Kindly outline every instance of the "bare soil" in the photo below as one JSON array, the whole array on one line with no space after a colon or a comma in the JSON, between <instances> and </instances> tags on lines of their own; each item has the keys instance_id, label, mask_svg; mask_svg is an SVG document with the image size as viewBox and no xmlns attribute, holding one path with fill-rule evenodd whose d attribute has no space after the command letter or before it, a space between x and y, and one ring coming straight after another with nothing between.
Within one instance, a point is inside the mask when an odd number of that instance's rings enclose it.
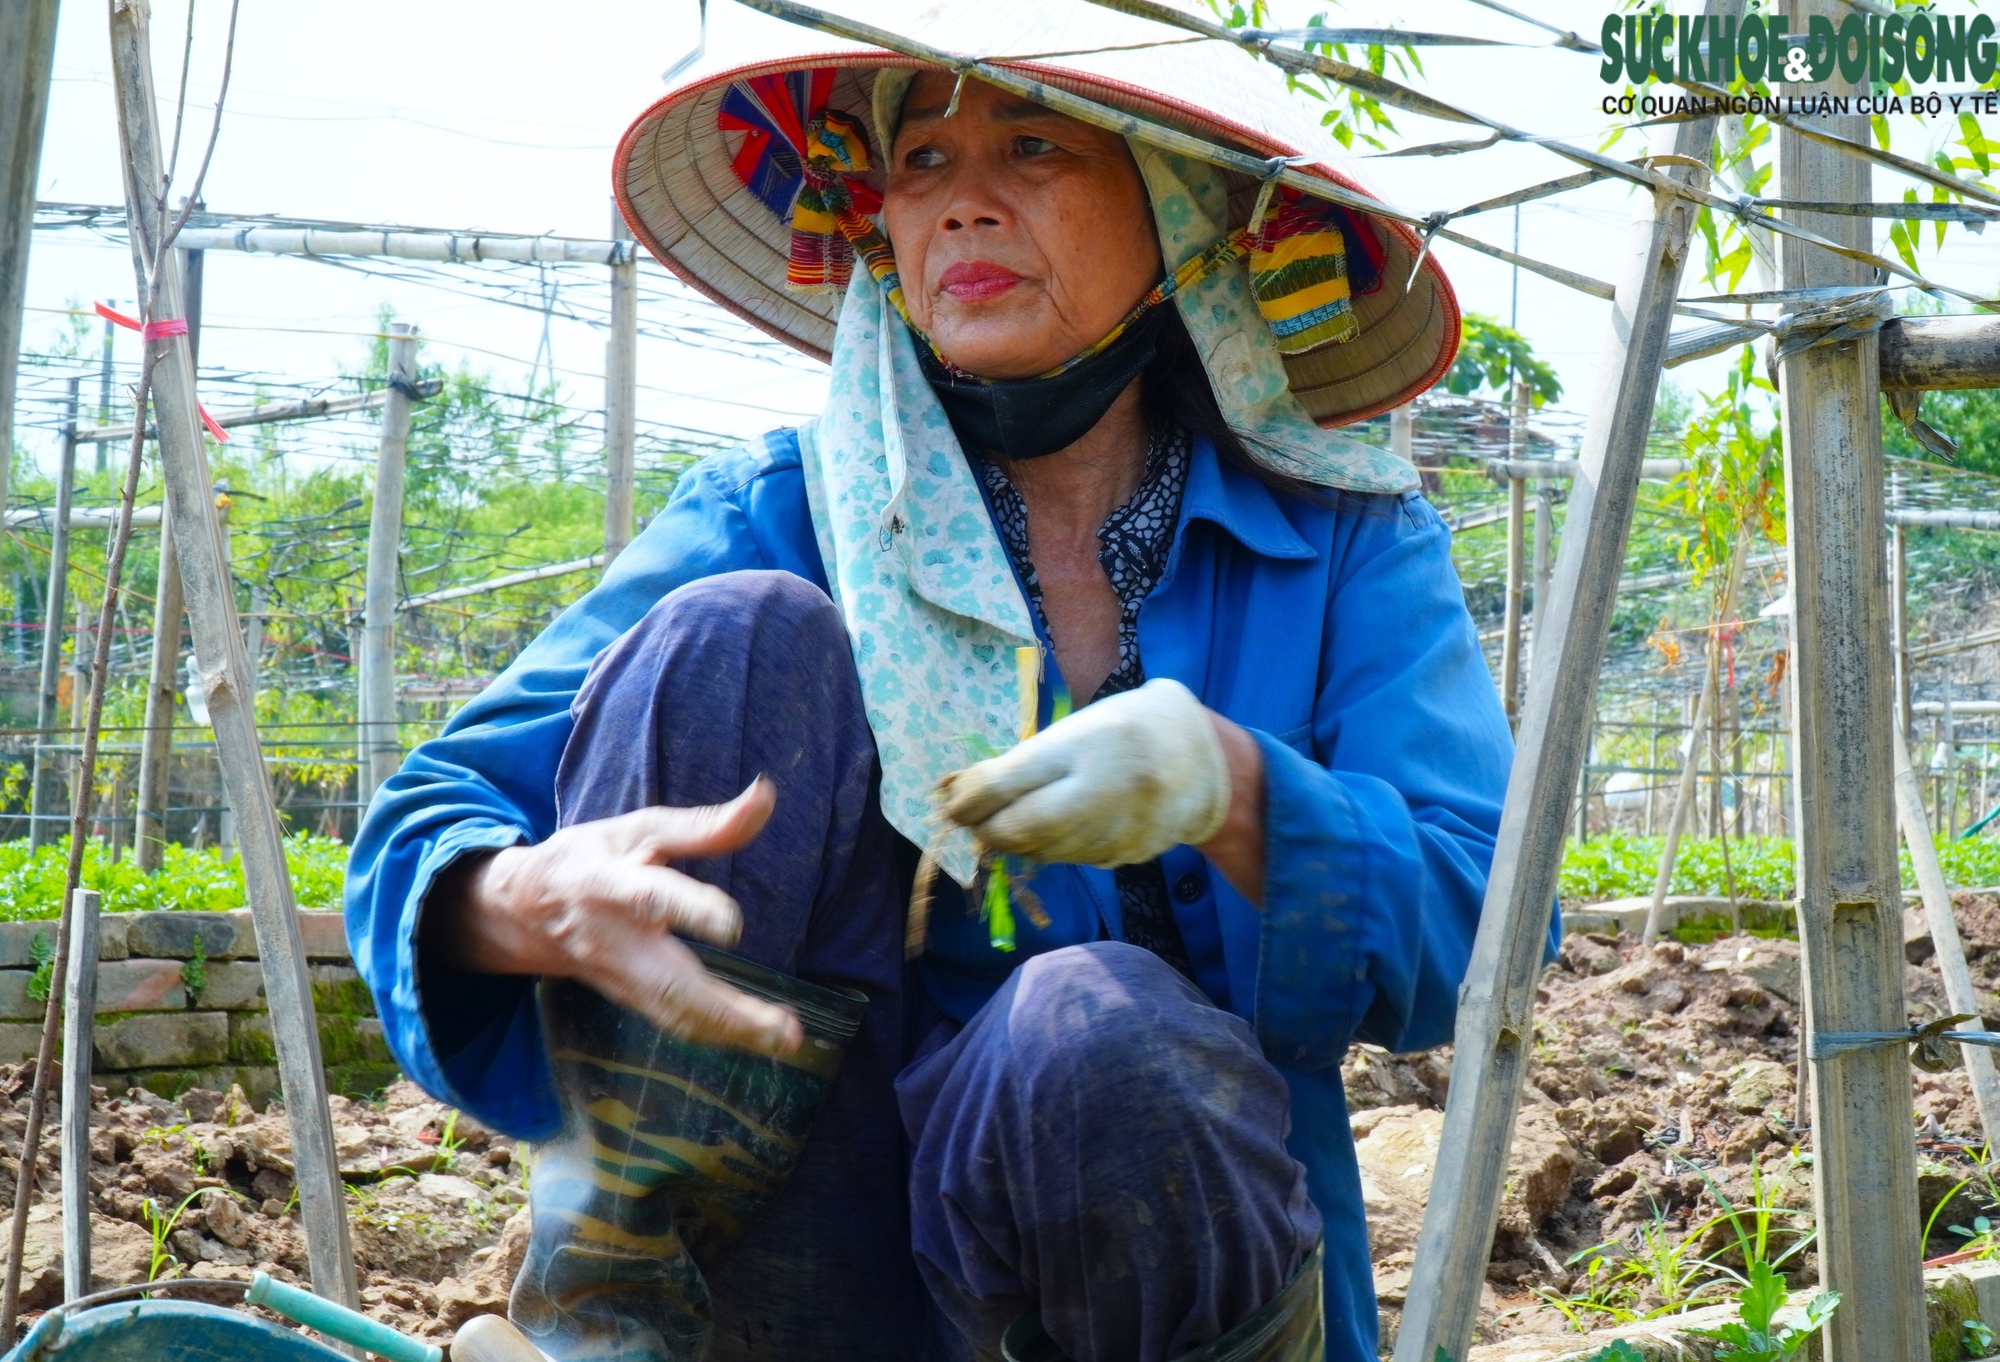
<instances>
[{"instance_id":1,"label":"bare soil","mask_svg":"<svg viewBox=\"0 0 2000 1362\"><path fill-rule=\"evenodd\" d=\"M1541 979L1533 1052L1482 1312L1482 1340L1614 1322L1591 1306L1590 1250L1615 1266L1652 1242L1670 1247L1698 1234L1684 1255L1741 1265L1731 1229L1717 1214L1764 1200L1780 1250L1810 1228L1813 1172L1809 1117L1797 1095L1799 967L1797 942L1749 936L1691 944L1573 935ZM92 1114L93 1288L175 1277L246 1279L256 1269L293 1282L307 1271L293 1188L289 1130L280 1103L257 1112L240 1092L189 1091L172 1100L139 1090L114 1098L96 1088ZM404 1080L372 1102L332 1099L364 1306L376 1319L440 1343L475 1314L500 1313L527 1244L526 1178L514 1142L435 1102ZM1343 1067L1367 1201L1386 1351L1391 1347L1436 1154L1450 1075L1449 1051L1406 1057L1357 1046ZM1948 1195L1925 1250L1932 1257L1965 1245L1950 1229L1997 1210L2000 1191L1968 1155L1983 1142L1964 1072L1913 1073L1923 1215ZM62 1276L56 1169L58 1113L51 1109L23 1268L23 1309L31 1316L60 1300ZM1980 996L2000 1000L2000 899L1960 894L1955 905ZM1944 1016L1945 1002L1919 912L1906 914L1906 984L1913 1021ZM28 1067L0 1067L0 1148L17 1151L26 1125ZM1619 1295L1615 1307L1643 1312L1666 1303L1658 1290L1642 1284ZM19 1165L0 1153L0 1210L9 1209ZM1810 1247L1784 1264L1797 1285L1817 1279Z\"/></svg>"},{"instance_id":2,"label":"bare soil","mask_svg":"<svg viewBox=\"0 0 2000 1362\"><path fill-rule=\"evenodd\" d=\"M257 1269L291 1283L308 1272L303 1233L297 1221L289 1127L278 1102L258 1113L236 1088L225 1094L195 1088L171 1100L138 1089L113 1099L97 1088L91 1117L92 1259L93 1290L176 1277L246 1280ZM475 1314L501 1313L528 1241L525 1180L512 1140L486 1130L401 1081L372 1103L333 1097L335 1132L364 1307L375 1318L419 1337L441 1342ZM22 1307L29 1316L61 1301L61 1229L56 1174L58 1113L51 1111L23 1266ZM17 1151L25 1132L31 1065L0 1067L0 1144ZM10 1210L19 1170L14 1156L0 1156L0 1206Z\"/></svg>"},{"instance_id":3,"label":"bare soil","mask_svg":"<svg viewBox=\"0 0 2000 1362\"><path fill-rule=\"evenodd\" d=\"M1772 1209L1773 1252L1781 1252L1811 1229L1813 1161L1809 1110L1801 1110L1797 1088L1799 969L1797 942L1746 936L1694 944L1579 935L1569 937L1539 987L1534 1046L1482 1312L1482 1340L1611 1324L1616 1317L1592 1308L1592 1293L1616 1309L1645 1312L1668 1302L1650 1282L1603 1292L1602 1278L1656 1246L1673 1249L1695 1234L1680 1256L1741 1267L1734 1229L1716 1217L1733 1207L1752 1230L1748 1209L1761 1201ZM1343 1066L1368 1203L1386 1352L1393 1339L1449 1086L1449 1059L1442 1053L1404 1059L1362 1046ZM1951 1231L1995 1210L2000 1190L1969 1155L1985 1141L1962 1066L1941 1075L1912 1071L1920 1161L1919 1211L1927 1218L1944 1198L1924 1252L1932 1258L1964 1249L1966 1238ZM1959 894L1954 907L1978 993L1994 1007L2000 982L2000 899ZM1945 999L1920 909L1905 913L1906 990L1913 1022L1946 1016ZM1809 1246L1783 1264L1795 1286L1817 1281L1817 1262ZM1606 1260L1593 1279L1590 1258ZM1986 1024L2000 1030L2000 1008Z\"/></svg>"}]
</instances>

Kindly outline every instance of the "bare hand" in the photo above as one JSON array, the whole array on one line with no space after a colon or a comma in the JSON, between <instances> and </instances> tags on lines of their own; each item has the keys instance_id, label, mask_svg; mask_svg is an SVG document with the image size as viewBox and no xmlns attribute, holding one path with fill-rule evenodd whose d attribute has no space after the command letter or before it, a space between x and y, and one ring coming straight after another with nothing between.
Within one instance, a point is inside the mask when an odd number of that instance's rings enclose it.
<instances>
[{"instance_id":1,"label":"bare hand","mask_svg":"<svg viewBox=\"0 0 2000 1362\"><path fill-rule=\"evenodd\" d=\"M742 913L730 895L668 867L670 858L722 855L746 845L762 830L775 803L775 787L761 778L728 804L688 808L655 807L562 829L540 845L504 848L468 871L459 894L426 913L425 944L452 965L477 972L576 978L688 1041L784 1056L803 1041L796 1015L713 979L678 936L731 947L741 934Z\"/></svg>"}]
</instances>

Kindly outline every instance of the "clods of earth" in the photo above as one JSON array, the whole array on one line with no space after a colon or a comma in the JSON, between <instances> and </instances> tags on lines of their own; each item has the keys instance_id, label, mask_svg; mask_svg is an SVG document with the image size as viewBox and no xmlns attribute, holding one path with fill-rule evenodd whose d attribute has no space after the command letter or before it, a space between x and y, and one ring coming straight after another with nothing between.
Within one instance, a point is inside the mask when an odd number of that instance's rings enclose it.
<instances>
[{"instance_id":1,"label":"clods of earth","mask_svg":"<svg viewBox=\"0 0 2000 1362\"><path fill-rule=\"evenodd\" d=\"M179 1277L246 1280L259 1269L284 1282L300 1282L309 1271L294 1185L289 1126L280 1103L258 1112L237 1088L223 1094L194 1088L171 1100L138 1089L114 1098L97 1088L91 1119L91 1264L93 1290ZM441 1344L465 1321L481 1313L501 1313L527 1245L526 1175L513 1140L486 1130L402 1081L371 1102L332 1098L335 1136L364 1308L382 1323ZM42 1151L41 1189L30 1211L22 1278L22 1309L28 1317L62 1300L62 1239L56 1175L58 1115L52 1108ZM17 1153L25 1131L31 1066L0 1066L0 1145ZM10 1209L19 1166L12 1153L0 1157L0 1206Z\"/></svg>"},{"instance_id":2,"label":"clods of earth","mask_svg":"<svg viewBox=\"0 0 2000 1362\"><path fill-rule=\"evenodd\" d=\"M1742 1258L1725 1212L1767 1206L1774 1255L1800 1243L1811 1230L1813 1164L1809 1118L1797 1093L1799 970L1797 942L1744 936L1695 945L1575 934L1541 979L1533 1048L1481 1314L1482 1340L1599 1327L1712 1299ZM169 1277L245 1278L258 1269L292 1282L307 1273L283 1107L255 1110L240 1092L188 1091L171 1100L138 1090L110 1098L99 1088L91 1119L93 1286L98 1289ZM374 1102L334 1098L335 1129L365 1309L384 1323L441 1344L475 1314L501 1311L527 1245L524 1150L399 1081ZM1343 1068L1366 1199L1386 1355L1393 1341L1439 1144L1451 1066L1447 1051L1404 1058L1357 1046ZM1932 1225L1926 1256L2000 1248L2000 1235L1974 1242L1981 1216L2000 1222L2000 1187L1972 1157L1981 1129L1963 1070L1913 1072L1922 1213ZM61 1299L61 1232L52 1172L31 1211L21 1302L31 1314ZM1958 895L1956 916L1980 997L2000 998L2000 899ZM1912 1020L1927 1021L1948 1011L1920 912L1906 914L1906 984ZM0 1069L0 1210L11 1200L28 1104L26 1066ZM1782 1263L1796 1287L1816 1281L1817 1264L1809 1243ZM42 1159L55 1167L57 1118L51 1111Z\"/></svg>"},{"instance_id":3,"label":"clods of earth","mask_svg":"<svg viewBox=\"0 0 2000 1362\"><path fill-rule=\"evenodd\" d=\"M1730 1211L1754 1234L1754 1206L1768 1207L1769 1251L1795 1289L1818 1281L1811 1243L1814 1168L1809 1109L1802 1109L1798 1089L1800 971L1798 942L1743 935L1698 945L1573 934L1540 980L1534 1038L1479 1326L1480 1340L1605 1327L1726 1298L1726 1269L1744 1266ZM1386 1357L1393 1341L1440 1138L1450 1067L1444 1053L1402 1058L1361 1046L1347 1057L1344 1073L1367 1205ZM1966 1074L1957 1067L1939 1075L1913 1070L1921 1223L1931 1224L1925 1258L1968 1252L2000 1257L2000 1234L1980 1239L1982 1216L2000 1223L2000 1180L1971 1156L1984 1142ZM1985 1024L2000 1031L2000 899L1959 893L1955 913L1978 995L1995 1007ZM1921 910L1905 913L1906 992L1912 1021L1924 1023L1949 1014Z\"/></svg>"}]
</instances>

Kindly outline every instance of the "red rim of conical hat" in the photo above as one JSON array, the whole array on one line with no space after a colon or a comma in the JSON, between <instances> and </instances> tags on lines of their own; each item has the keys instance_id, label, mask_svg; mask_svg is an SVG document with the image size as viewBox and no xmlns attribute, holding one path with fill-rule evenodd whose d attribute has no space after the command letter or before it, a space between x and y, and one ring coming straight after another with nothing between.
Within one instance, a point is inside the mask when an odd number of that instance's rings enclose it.
<instances>
[{"instance_id":1,"label":"red rim of conical hat","mask_svg":"<svg viewBox=\"0 0 2000 1362\"><path fill-rule=\"evenodd\" d=\"M789 222L744 184L731 166L745 134L724 129L718 121L723 97L739 81L811 70L831 70L834 79L827 104L861 119L878 149L870 99L875 73L887 68L943 69L899 55L782 24L757 45L797 48L765 60L698 70L639 116L617 146L613 177L617 204L637 238L678 278L765 333L823 361L828 358L842 294L795 294L784 287L791 235ZM1142 65L1122 51L1016 60L998 63L1074 93L1263 157L1329 154L1329 160L1299 163L1297 168L1378 200L1379 196L1330 161L1331 138L1282 95L1283 81L1273 68L1226 44L1204 43L1153 48L1151 79L1144 86L1097 67ZM1409 226L1385 217L1369 217L1384 255L1379 288L1352 299L1361 330L1353 340L1284 360L1291 389L1308 414L1323 427L1349 424L1403 405L1438 381L1452 362L1459 342L1459 307L1445 272ZM1221 102L1251 116L1238 121L1163 90L1195 81L1215 89L1218 71L1230 92ZM1227 171L1233 217L1247 220L1257 185ZM798 36L790 43L768 39L786 29ZM1411 282L1411 265L1422 253L1424 262ZM1268 77L1276 77L1279 97L1273 100Z\"/></svg>"}]
</instances>

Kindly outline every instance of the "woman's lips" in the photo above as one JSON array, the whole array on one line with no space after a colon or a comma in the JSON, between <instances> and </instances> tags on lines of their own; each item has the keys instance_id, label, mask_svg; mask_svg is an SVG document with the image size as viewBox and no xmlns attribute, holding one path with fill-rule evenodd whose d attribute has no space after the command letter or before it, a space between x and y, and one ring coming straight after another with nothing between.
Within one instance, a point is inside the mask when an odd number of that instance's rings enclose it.
<instances>
[{"instance_id":1,"label":"woman's lips","mask_svg":"<svg viewBox=\"0 0 2000 1362\"><path fill-rule=\"evenodd\" d=\"M939 282L941 291L962 302L980 302L996 297L1022 282L1022 277L1010 270L989 262L975 261L954 264L944 271Z\"/></svg>"}]
</instances>

